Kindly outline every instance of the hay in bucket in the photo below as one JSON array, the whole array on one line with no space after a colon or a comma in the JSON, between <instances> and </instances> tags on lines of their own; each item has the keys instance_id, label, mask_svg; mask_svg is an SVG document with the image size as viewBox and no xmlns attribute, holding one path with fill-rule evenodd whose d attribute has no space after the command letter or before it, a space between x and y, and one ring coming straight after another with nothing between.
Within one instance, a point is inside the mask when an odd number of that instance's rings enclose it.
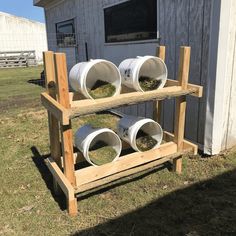
<instances>
[{"instance_id":1,"label":"hay in bucket","mask_svg":"<svg viewBox=\"0 0 236 236\"><path fill-rule=\"evenodd\" d=\"M158 142L154 138L143 131L141 130L139 130L136 137L136 145L139 150L143 152L146 151L153 149L157 144Z\"/></svg>"},{"instance_id":2,"label":"hay in bucket","mask_svg":"<svg viewBox=\"0 0 236 236\"><path fill-rule=\"evenodd\" d=\"M147 76L140 76L139 81L140 87L141 87L143 91L150 91L158 89L161 84L161 81Z\"/></svg>"},{"instance_id":3,"label":"hay in bucket","mask_svg":"<svg viewBox=\"0 0 236 236\"><path fill-rule=\"evenodd\" d=\"M89 92L90 96L94 99L104 98L108 97L112 97L115 93L116 91L116 87L113 85L105 81L99 80L96 81L96 82Z\"/></svg>"},{"instance_id":4,"label":"hay in bucket","mask_svg":"<svg viewBox=\"0 0 236 236\"><path fill-rule=\"evenodd\" d=\"M89 157L92 162L96 165L100 166L111 162L116 158L117 154L116 150L112 147L107 145L106 143L102 141L97 141L89 150Z\"/></svg>"}]
</instances>

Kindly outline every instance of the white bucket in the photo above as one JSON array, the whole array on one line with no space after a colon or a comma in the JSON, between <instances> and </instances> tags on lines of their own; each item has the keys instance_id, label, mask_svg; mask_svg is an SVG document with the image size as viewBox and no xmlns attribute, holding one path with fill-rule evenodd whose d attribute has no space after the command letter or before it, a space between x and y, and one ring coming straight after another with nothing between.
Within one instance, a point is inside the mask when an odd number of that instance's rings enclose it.
<instances>
[{"instance_id":1,"label":"white bucket","mask_svg":"<svg viewBox=\"0 0 236 236\"><path fill-rule=\"evenodd\" d=\"M117 153L116 157L113 160L113 162L119 159L120 154L122 149L122 144L120 139L118 135L110 129L106 128L95 129L88 125L86 125L77 130L76 134L75 135L75 144L78 149L82 152L85 158L91 165L96 166L98 166L91 159L89 155L89 151L92 146L99 141L102 141L113 148Z\"/></svg>"},{"instance_id":2,"label":"white bucket","mask_svg":"<svg viewBox=\"0 0 236 236\"><path fill-rule=\"evenodd\" d=\"M84 62L76 64L71 70L69 74L69 82L72 89L77 92L81 92L86 98L94 99L89 95L89 90L93 87L95 83L99 80L110 83L111 84L116 87L116 91L113 96L120 94L121 88L121 76L119 71L115 64L112 63L108 61L99 59L95 59L97 60L91 60L88 62Z\"/></svg>"},{"instance_id":3,"label":"white bucket","mask_svg":"<svg viewBox=\"0 0 236 236\"><path fill-rule=\"evenodd\" d=\"M159 147L162 141L163 137L163 131L160 125L156 122L151 119L144 118L131 116L124 116L120 121L118 125L118 134L122 140L123 140L130 144L131 147L135 150L139 152L141 152L137 146L136 144L136 140L138 132L141 130L148 134L149 135L154 139L158 142L157 143L155 147L153 147L153 149Z\"/></svg>"},{"instance_id":4,"label":"white bucket","mask_svg":"<svg viewBox=\"0 0 236 236\"><path fill-rule=\"evenodd\" d=\"M124 60L119 66L119 68L122 78L122 83L128 87L131 88L135 89L136 91L140 91L144 92L144 91L141 87L139 82L139 78L142 76L149 77L157 80L160 81L160 86L159 84L158 88L163 88L165 85L167 80L168 72L165 62L160 58L152 56L143 56L145 57L140 57L129 59Z\"/></svg>"}]
</instances>

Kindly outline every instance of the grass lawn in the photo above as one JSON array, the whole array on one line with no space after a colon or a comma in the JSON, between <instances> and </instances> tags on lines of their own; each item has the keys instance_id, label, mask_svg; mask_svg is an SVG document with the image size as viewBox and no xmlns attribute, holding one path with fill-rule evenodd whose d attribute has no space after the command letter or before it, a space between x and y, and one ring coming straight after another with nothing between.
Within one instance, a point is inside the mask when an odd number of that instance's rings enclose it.
<instances>
[{"instance_id":1,"label":"grass lawn","mask_svg":"<svg viewBox=\"0 0 236 236\"><path fill-rule=\"evenodd\" d=\"M181 176L174 173L163 167L151 170L120 181L102 191L79 196L78 209L80 214L75 218L71 218L67 215L64 198L55 197L52 193L52 179L42 160L49 152L47 120L47 114L40 104L40 93L44 89L27 81L39 79L42 67L35 68L0 70L0 181L0 235L93 235L97 236L114 235L203 235L236 235L236 150L211 158L204 158L200 156L193 157L185 156L184 161L184 170ZM75 128L89 122L98 127L108 126L114 129L116 122L113 116L103 114L96 117L91 115L73 122Z\"/></svg>"}]
</instances>

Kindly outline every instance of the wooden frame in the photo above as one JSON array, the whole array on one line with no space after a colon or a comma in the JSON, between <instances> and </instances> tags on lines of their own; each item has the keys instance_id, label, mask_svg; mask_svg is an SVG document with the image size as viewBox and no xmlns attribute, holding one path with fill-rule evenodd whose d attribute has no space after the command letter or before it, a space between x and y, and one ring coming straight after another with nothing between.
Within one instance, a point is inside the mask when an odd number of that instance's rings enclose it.
<instances>
[{"instance_id":1,"label":"wooden frame","mask_svg":"<svg viewBox=\"0 0 236 236\"><path fill-rule=\"evenodd\" d=\"M168 80L165 88L155 91L141 93L123 89L127 92L113 98L107 98L95 100L84 99L74 101L73 96L69 93L65 54L49 52L44 52L44 63L46 75L46 85L47 91L41 94L42 103L48 111L50 140L51 157L46 160L46 164L53 176L55 191L58 191L58 185L67 197L68 211L71 216L77 215L77 203L76 194L101 187L107 184L122 178L154 167L169 162L173 162L173 168L177 173L181 173L182 167L182 154L189 153L197 154L198 146L189 142L184 139L184 131L186 104L186 96L189 95L197 97L202 97L202 87L196 85L188 84L188 80L190 59L190 47L182 47L180 55L179 76L179 81ZM79 170L75 170L75 163L79 162L83 159L82 155L73 153L73 147L71 119L84 115L106 110L111 108L153 100L155 107L155 117L159 122L161 115L161 111L160 107L163 99L176 98L175 130L174 134L164 132L164 137L165 143L156 149L141 153L136 152L121 157L118 161L97 167L91 166ZM165 47L160 47L158 55L164 60L165 56Z\"/></svg>"}]
</instances>

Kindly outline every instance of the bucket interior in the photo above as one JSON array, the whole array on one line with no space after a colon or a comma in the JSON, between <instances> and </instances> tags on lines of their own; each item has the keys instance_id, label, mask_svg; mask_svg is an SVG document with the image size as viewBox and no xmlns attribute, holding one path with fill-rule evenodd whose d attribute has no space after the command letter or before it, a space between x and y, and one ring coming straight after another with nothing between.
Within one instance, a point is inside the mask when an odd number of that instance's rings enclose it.
<instances>
[{"instance_id":1,"label":"bucket interior","mask_svg":"<svg viewBox=\"0 0 236 236\"><path fill-rule=\"evenodd\" d=\"M145 78L143 79L147 78L152 79L158 81L158 83L155 83L155 89L163 88L166 82L167 76L167 70L165 65L163 61L162 61L158 58L149 58L143 63L139 71L138 77L140 82L140 79ZM153 89L151 89L149 90L155 90Z\"/></svg>"},{"instance_id":2,"label":"bucket interior","mask_svg":"<svg viewBox=\"0 0 236 236\"><path fill-rule=\"evenodd\" d=\"M115 91L114 92L111 96L113 96L120 92L121 80L120 74L118 68L117 70L116 66L111 63L107 62L100 62L93 65L88 72L86 78L86 89L89 94L89 91L93 90L101 86L109 84L114 86L115 87Z\"/></svg>"},{"instance_id":3,"label":"bucket interior","mask_svg":"<svg viewBox=\"0 0 236 236\"><path fill-rule=\"evenodd\" d=\"M138 131L135 138L136 142L136 146L139 151L147 151L157 147L161 144L163 136L163 132L161 128L157 123L153 122L147 122L146 124L142 125L140 129Z\"/></svg>"},{"instance_id":4,"label":"bucket interior","mask_svg":"<svg viewBox=\"0 0 236 236\"><path fill-rule=\"evenodd\" d=\"M99 166L113 161L119 157L121 150L121 142L118 136L110 132L105 132L98 134L91 142L89 146L88 156L91 162L96 165Z\"/></svg>"}]
</instances>

